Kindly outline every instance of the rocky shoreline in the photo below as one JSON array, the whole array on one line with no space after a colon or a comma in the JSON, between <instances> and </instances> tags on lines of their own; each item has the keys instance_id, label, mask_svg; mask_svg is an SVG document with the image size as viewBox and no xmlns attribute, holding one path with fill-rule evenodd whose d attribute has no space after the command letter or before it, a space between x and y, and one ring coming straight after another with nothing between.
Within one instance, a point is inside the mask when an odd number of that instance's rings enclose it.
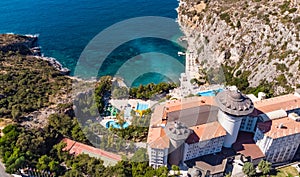
<instances>
[{"instance_id":1,"label":"rocky shoreline","mask_svg":"<svg viewBox=\"0 0 300 177\"><path fill-rule=\"evenodd\" d=\"M41 48L38 43L38 35L20 35L12 34L8 33L10 34L1 34L2 39L3 38L0 42L0 51L4 53L6 53L10 51L17 52L23 55L33 56L37 58L37 59L41 59L46 61L63 75L68 75L71 71L67 68L63 67L61 63L56 59L51 57L44 57L41 51Z\"/></svg>"}]
</instances>

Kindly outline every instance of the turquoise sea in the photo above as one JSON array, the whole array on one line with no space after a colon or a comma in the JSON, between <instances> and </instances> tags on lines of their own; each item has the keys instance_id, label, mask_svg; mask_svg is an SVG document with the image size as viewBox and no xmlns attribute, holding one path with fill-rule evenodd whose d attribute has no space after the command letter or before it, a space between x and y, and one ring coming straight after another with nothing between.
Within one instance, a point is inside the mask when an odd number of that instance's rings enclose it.
<instances>
[{"instance_id":1,"label":"turquoise sea","mask_svg":"<svg viewBox=\"0 0 300 177\"><path fill-rule=\"evenodd\" d=\"M114 24L130 18L146 16L159 16L171 18L175 20L177 13L175 9L178 5L177 0L80 0L0 0L0 33L35 34L39 34L39 43L45 56L54 57L66 67L72 71L71 75L73 74L78 60L86 45L101 31ZM151 67L161 67L165 68L167 66L160 63L165 63L163 57L154 53L162 53L172 57L184 65L184 57L179 57L176 52L184 50L180 46L172 42L182 34L176 34L168 40L164 40L153 38L143 38L130 41L121 45L111 53L105 63L106 65L98 72L98 76L109 74L113 75L117 74L116 68L120 67L120 64L132 57L136 57L135 62L139 62L138 57L147 57L150 62L145 62L143 66L151 71ZM134 79L133 85L145 84L151 82L159 82L168 80L168 74L162 73L149 72L140 74L140 76ZM184 68L175 66L174 69L171 63L168 68L177 78ZM119 76L129 77L133 77L127 72L123 73ZM134 63L129 63L128 67L134 70ZM145 53L151 53L148 55L142 55ZM134 77L139 74L137 72Z\"/></svg>"}]
</instances>

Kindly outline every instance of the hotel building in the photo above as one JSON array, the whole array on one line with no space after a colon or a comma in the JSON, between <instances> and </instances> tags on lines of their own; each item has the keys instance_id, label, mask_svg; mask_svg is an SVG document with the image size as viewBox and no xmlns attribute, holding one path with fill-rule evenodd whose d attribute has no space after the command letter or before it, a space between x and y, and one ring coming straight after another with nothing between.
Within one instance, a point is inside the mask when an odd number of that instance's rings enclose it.
<instances>
[{"instance_id":1,"label":"hotel building","mask_svg":"<svg viewBox=\"0 0 300 177\"><path fill-rule=\"evenodd\" d=\"M228 148L232 148L237 141L238 135L242 132L246 132L252 134L253 146L248 149L245 156L264 158L272 163L285 162L291 160L294 156L300 142L300 126L299 117L300 97L298 92L291 94L253 102L250 98L236 90L227 90L218 93L216 97L193 97L180 100L172 100L162 105L156 106L150 122L149 132L147 141L148 145L149 164L155 168L162 166L173 165L184 165L185 161L206 155L221 152L223 147Z\"/></svg>"}]
</instances>

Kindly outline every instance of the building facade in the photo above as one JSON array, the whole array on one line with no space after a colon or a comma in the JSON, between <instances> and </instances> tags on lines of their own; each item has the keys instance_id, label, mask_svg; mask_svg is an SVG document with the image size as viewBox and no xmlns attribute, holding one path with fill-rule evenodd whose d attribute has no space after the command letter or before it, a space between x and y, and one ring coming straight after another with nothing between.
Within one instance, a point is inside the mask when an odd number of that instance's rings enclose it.
<instances>
[{"instance_id":1,"label":"building facade","mask_svg":"<svg viewBox=\"0 0 300 177\"><path fill-rule=\"evenodd\" d=\"M166 166L167 165L168 157L168 148L152 148L148 147L149 161L149 165L153 167L154 168L158 168L162 166Z\"/></svg>"},{"instance_id":2,"label":"building facade","mask_svg":"<svg viewBox=\"0 0 300 177\"><path fill-rule=\"evenodd\" d=\"M212 154L220 152L222 149L223 143L224 145L225 136L222 136L211 139L202 141L198 141L200 142L190 144L186 143L185 144L184 158L183 161L189 160L202 156L210 154Z\"/></svg>"},{"instance_id":3,"label":"building facade","mask_svg":"<svg viewBox=\"0 0 300 177\"><path fill-rule=\"evenodd\" d=\"M258 117L248 116L244 116L246 117L243 117L240 127L240 131L251 132L251 133L255 133L257 120L258 120Z\"/></svg>"},{"instance_id":4,"label":"building facade","mask_svg":"<svg viewBox=\"0 0 300 177\"><path fill-rule=\"evenodd\" d=\"M294 120L288 117L277 119L272 121L258 123L258 126L254 136L254 139L257 145L266 156L266 160L272 163L276 163L285 162L292 160L299 146L300 142L300 122Z\"/></svg>"},{"instance_id":5,"label":"building facade","mask_svg":"<svg viewBox=\"0 0 300 177\"><path fill-rule=\"evenodd\" d=\"M173 100L168 102L164 105L157 106L152 116L147 140L148 144L149 164L155 168L162 166L175 165L180 165L189 160L206 155L217 153L222 151L222 147L231 148L233 144L237 142L237 137L241 131L252 135L250 139L255 147L250 149L247 153L247 157L263 157L272 163L277 163L289 161L293 158L300 144L300 98L299 93L291 94L268 99L260 100L253 102L248 97L236 90L226 90L221 92L215 97L195 97L178 100ZM257 153L251 149L256 149Z\"/></svg>"}]
</instances>

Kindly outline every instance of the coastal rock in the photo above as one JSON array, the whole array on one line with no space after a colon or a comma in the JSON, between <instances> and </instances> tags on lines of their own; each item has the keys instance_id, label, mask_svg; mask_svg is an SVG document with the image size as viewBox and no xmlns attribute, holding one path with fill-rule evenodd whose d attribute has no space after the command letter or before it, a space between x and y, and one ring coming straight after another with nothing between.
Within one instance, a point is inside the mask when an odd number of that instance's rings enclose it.
<instances>
[{"instance_id":1,"label":"coastal rock","mask_svg":"<svg viewBox=\"0 0 300 177\"><path fill-rule=\"evenodd\" d=\"M69 69L62 66L60 62L59 62L54 58L50 57L46 57L36 56L36 58L37 58L48 61L50 65L57 69L58 70L59 70L62 75L67 75L71 72L70 71Z\"/></svg>"},{"instance_id":2,"label":"coastal rock","mask_svg":"<svg viewBox=\"0 0 300 177\"><path fill-rule=\"evenodd\" d=\"M0 51L3 53L16 52L22 55L36 56L37 59L40 59L48 61L50 65L54 67L55 69L59 70L62 75L67 75L71 72L68 68L64 68L55 58L47 57L42 56L41 49L38 44L38 35L26 35L6 34L0 34Z\"/></svg>"},{"instance_id":3,"label":"coastal rock","mask_svg":"<svg viewBox=\"0 0 300 177\"><path fill-rule=\"evenodd\" d=\"M20 53L22 55L33 55L35 54L33 50L30 49L35 48L39 47L38 46L38 36L36 35L24 35L6 34L0 34L0 51L4 53L11 51Z\"/></svg>"}]
</instances>

